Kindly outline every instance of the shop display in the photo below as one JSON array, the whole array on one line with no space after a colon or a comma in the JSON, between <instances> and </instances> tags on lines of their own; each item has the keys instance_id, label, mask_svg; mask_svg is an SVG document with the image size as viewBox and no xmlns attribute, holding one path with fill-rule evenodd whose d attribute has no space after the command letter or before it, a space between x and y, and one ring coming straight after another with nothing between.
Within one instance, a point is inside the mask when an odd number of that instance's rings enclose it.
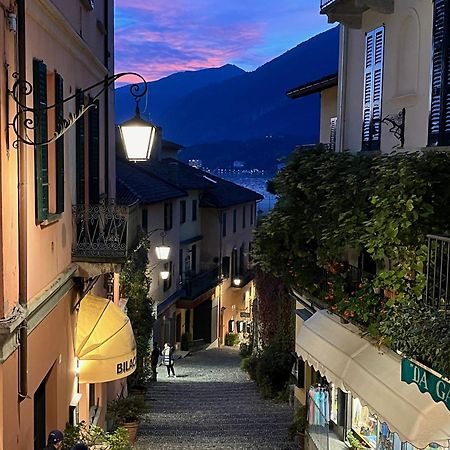
<instances>
[{"instance_id":1,"label":"shop display","mask_svg":"<svg viewBox=\"0 0 450 450\"><path fill-rule=\"evenodd\" d=\"M318 425L323 426L328 424L330 416L330 410L329 395L328 388L320 385L310 388L308 396L309 403L308 414L308 421L310 425Z\"/></svg>"},{"instance_id":2,"label":"shop display","mask_svg":"<svg viewBox=\"0 0 450 450\"><path fill-rule=\"evenodd\" d=\"M359 399L352 399L352 430L360 436L369 446L373 448L377 448L378 426L378 421L377 417L371 414L369 410L366 406L362 406Z\"/></svg>"}]
</instances>

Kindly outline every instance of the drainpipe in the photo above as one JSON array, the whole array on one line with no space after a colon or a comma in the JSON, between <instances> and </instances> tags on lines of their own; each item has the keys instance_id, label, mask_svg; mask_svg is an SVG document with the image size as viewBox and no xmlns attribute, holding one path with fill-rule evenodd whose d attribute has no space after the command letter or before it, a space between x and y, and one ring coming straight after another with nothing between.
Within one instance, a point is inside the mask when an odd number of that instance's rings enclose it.
<instances>
[{"instance_id":1,"label":"drainpipe","mask_svg":"<svg viewBox=\"0 0 450 450\"><path fill-rule=\"evenodd\" d=\"M340 33L340 54L339 63L338 86L338 109L337 113L338 119L338 139L337 152L344 152L344 140L345 120L346 98L347 93L346 90L347 77L348 41L348 27L342 23Z\"/></svg>"},{"instance_id":2,"label":"drainpipe","mask_svg":"<svg viewBox=\"0 0 450 450\"><path fill-rule=\"evenodd\" d=\"M105 161L104 182L106 198L108 200L110 199L111 195L109 183L110 182L109 171L109 144L110 146L109 137L110 128L109 125L109 88L106 88L104 95L104 101L105 105L104 110L104 114L105 144ZM104 2L104 24L106 31L104 38L104 64L108 72L105 77L105 81L109 75L109 59L110 55L109 46L109 0ZM115 151L112 153L115 155Z\"/></svg>"},{"instance_id":3,"label":"drainpipe","mask_svg":"<svg viewBox=\"0 0 450 450\"><path fill-rule=\"evenodd\" d=\"M28 162L27 153L29 150L25 143L19 142L18 151L18 166L17 170L18 180L18 241L19 253L18 257L19 271L19 304L26 309L27 305L27 160ZM18 61L18 74L20 80L26 80L26 29L25 25L26 5L26 0L17 0L17 35ZM19 333L19 401L23 401L28 396L28 377L27 354L28 349L27 334L27 323L26 320L20 325ZM22 88L19 93L19 100L21 104L26 104L27 100L25 91ZM24 125L21 121L19 125L19 134L25 135Z\"/></svg>"}]
</instances>

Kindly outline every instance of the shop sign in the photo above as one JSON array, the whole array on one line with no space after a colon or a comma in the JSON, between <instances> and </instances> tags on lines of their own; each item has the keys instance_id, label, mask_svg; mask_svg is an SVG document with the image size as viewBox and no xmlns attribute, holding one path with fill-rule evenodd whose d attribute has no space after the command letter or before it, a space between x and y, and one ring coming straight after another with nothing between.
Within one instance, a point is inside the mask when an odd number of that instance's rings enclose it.
<instances>
[{"instance_id":1,"label":"shop sign","mask_svg":"<svg viewBox=\"0 0 450 450\"><path fill-rule=\"evenodd\" d=\"M447 381L437 376L425 369L406 359L402 359L401 376L401 380L409 384L413 383L417 385L419 389L422 393L429 393L435 402L443 402L449 411L450 409L450 383Z\"/></svg>"},{"instance_id":2,"label":"shop sign","mask_svg":"<svg viewBox=\"0 0 450 450\"><path fill-rule=\"evenodd\" d=\"M243 318L248 318L250 317L250 313L248 312L240 312L240 317Z\"/></svg>"}]
</instances>

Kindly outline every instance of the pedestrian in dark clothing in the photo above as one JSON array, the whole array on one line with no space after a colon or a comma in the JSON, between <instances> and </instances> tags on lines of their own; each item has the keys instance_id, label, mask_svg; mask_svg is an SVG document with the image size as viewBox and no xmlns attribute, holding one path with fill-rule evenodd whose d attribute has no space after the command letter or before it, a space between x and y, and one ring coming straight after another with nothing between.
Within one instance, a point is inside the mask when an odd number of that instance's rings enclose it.
<instances>
[{"instance_id":1,"label":"pedestrian in dark clothing","mask_svg":"<svg viewBox=\"0 0 450 450\"><path fill-rule=\"evenodd\" d=\"M82 443L78 443L70 450L89 450L89 449L86 444Z\"/></svg>"},{"instance_id":2,"label":"pedestrian in dark clothing","mask_svg":"<svg viewBox=\"0 0 450 450\"><path fill-rule=\"evenodd\" d=\"M163 360L164 365L167 367L168 376L170 377L171 371L174 378L175 377L176 377L174 369L174 360L173 355L174 351L174 347L169 345L167 342L162 352Z\"/></svg>"},{"instance_id":3,"label":"pedestrian in dark clothing","mask_svg":"<svg viewBox=\"0 0 450 450\"><path fill-rule=\"evenodd\" d=\"M44 450L62 450L63 446L64 435L63 434L60 430L54 430L49 433L49 434L47 442L47 447L44 448Z\"/></svg>"},{"instance_id":4,"label":"pedestrian in dark clothing","mask_svg":"<svg viewBox=\"0 0 450 450\"><path fill-rule=\"evenodd\" d=\"M151 363L152 377L152 381L156 381L157 379L157 367L161 353L161 351L159 347L157 342L154 342L153 347L153 349L151 355Z\"/></svg>"}]
</instances>

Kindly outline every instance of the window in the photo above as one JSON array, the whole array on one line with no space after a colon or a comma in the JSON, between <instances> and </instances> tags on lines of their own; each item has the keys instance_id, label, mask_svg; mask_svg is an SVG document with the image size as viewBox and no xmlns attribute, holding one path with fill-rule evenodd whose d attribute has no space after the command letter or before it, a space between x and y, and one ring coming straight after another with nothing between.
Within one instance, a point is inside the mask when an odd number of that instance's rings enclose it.
<instances>
[{"instance_id":1,"label":"window","mask_svg":"<svg viewBox=\"0 0 450 450\"><path fill-rule=\"evenodd\" d=\"M256 205L252 203L251 205L250 216L250 225L253 225L254 223L255 206Z\"/></svg>"},{"instance_id":2,"label":"window","mask_svg":"<svg viewBox=\"0 0 450 450\"><path fill-rule=\"evenodd\" d=\"M251 253L252 249L252 244L253 243L249 242L248 247L248 261L250 265L252 261L252 257Z\"/></svg>"},{"instance_id":3,"label":"window","mask_svg":"<svg viewBox=\"0 0 450 450\"><path fill-rule=\"evenodd\" d=\"M183 249L179 249L179 260L178 262L179 266L178 271L179 269L179 281L181 282L183 278L183 257L184 259L183 253Z\"/></svg>"},{"instance_id":4,"label":"window","mask_svg":"<svg viewBox=\"0 0 450 450\"><path fill-rule=\"evenodd\" d=\"M242 213L243 214L242 219L242 227L243 229L246 228L246 206L243 206Z\"/></svg>"},{"instance_id":5,"label":"window","mask_svg":"<svg viewBox=\"0 0 450 450\"><path fill-rule=\"evenodd\" d=\"M227 256L222 258L222 276L225 278L229 278L230 274L230 257Z\"/></svg>"},{"instance_id":6,"label":"window","mask_svg":"<svg viewBox=\"0 0 450 450\"><path fill-rule=\"evenodd\" d=\"M92 204L98 204L100 200L100 152L99 129L99 102L96 100L95 105L97 106L89 108L88 117L89 147L89 202Z\"/></svg>"},{"instance_id":7,"label":"window","mask_svg":"<svg viewBox=\"0 0 450 450\"><path fill-rule=\"evenodd\" d=\"M233 211L233 233L236 233L237 227L237 211L235 208Z\"/></svg>"},{"instance_id":8,"label":"window","mask_svg":"<svg viewBox=\"0 0 450 450\"><path fill-rule=\"evenodd\" d=\"M165 280L163 280L163 288L164 292L165 292L170 289L172 285L173 271L173 263L171 262L169 262L164 264L164 270L168 270L169 272L169 277Z\"/></svg>"},{"instance_id":9,"label":"window","mask_svg":"<svg viewBox=\"0 0 450 450\"><path fill-rule=\"evenodd\" d=\"M197 203L198 203L196 199L194 200L192 200L192 221L196 221L197 219L197 211L198 207Z\"/></svg>"},{"instance_id":10,"label":"window","mask_svg":"<svg viewBox=\"0 0 450 450\"><path fill-rule=\"evenodd\" d=\"M182 224L186 222L186 202L185 200L181 200L180 203L180 224Z\"/></svg>"},{"instance_id":11,"label":"window","mask_svg":"<svg viewBox=\"0 0 450 450\"><path fill-rule=\"evenodd\" d=\"M37 145L34 149L35 179L35 217L37 223L41 223L48 219L49 214L61 214L64 210L64 136L60 136L55 142L48 145ZM51 133L59 129L63 119L63 78L56 72L48 74L46 65L40 60L34 59L33 64L34 103L36 110L34 115L35 131L35 140L39 143L46 141ZM49 112L45 109L49 103L56 105ZM49 123L53 126L49 134Z\"/></svg>"},{"instance_id":12,"label":"window","mask_svg":"<svg viewBox=\"0 0 450 450\"><path fill-rule=\"evenodd\" d=\"M246 269L245 264L245 243L243 243L240 248L239 253L239 274L243 275Z\"/></svg>"},{"instance_id":13,"label":"window","mask_svg":"<svg viewBox=\"0 0 450 450\"><path fill-rule=\"evenodd\" d=\"M142 229L144 232L148 232L148 210L145 208L143 208L142 211L142 216L141 221Z\"/></svg>"},{"instance_id":14,"label":"window","mask_svg":"<svg viewBox=\"0 0 450 450\"><path fill-rule=\"evenodd\" d=\"M172 229L173 223L173 210L172 203L165 203L164 206L164 230L168 230Z\"/></svg>"},{"instance_id":15,"label":"window","mask_svg":"<svg viewBox=\"0 0 450 450\"><path fill-rule=\"evenodd\" d=\"M191 274L194 275L197 273L197 247L196 245L192 245L191 250Z\"/></svg>"},{"instance_id":16,"label":"window","mask_svg":"<svg viewBox=\"0 0 450 450\"><path fill-rule=\"evenodd\" d=\"M447 0L435 0L434 5L433 28L433 47L432 66L431 89L431 106L429 124L429 145L433 146L450 144L450 86L448 82L450 74L449 44L450 38L450 30L448 26L449 14L449 6Z\"/></svg>"},{"instance_id":17,"label":"window","mask_svg":"<svg viewBox=\"0 0 450 450\"><path fill-rule=\"evenodd\" d=\"M365 49L365 62L364 83L363 106L363 116L362 147L363 150L371 151L380 149L380 137L382 109L383 74L384 52L384 27L380 27L366 34Z\"/></svg>"},{"instance_id":18,"label":"window","mask_svg":"<svg viewBox=\"0 0 450 450\"><path fill-rule=\"evenodd\" d=\"M223 212L222 215L222 235L224 238L227 234L227 216L226 212Z\"/></svg>"},{"instance_id":19,"label":"window","mask_svg":"<svg viewBox=\"0 0 450 450\"><path fill-rule=\"evenodd\" d=\"M76 200L77 204L85 204L85 124L83 119L77 120L75 125L76 141ZM76 97L76 110L78 113L84 104L84 97L80 90L77 88Z\"/></svg>"},{"instance_id":20,"label":"window","mask_svg":"<svg viewBox=\"0 0 450 450\"><path fill-rule=\"evenodd\" d=\"M235 247L232 251L231 260L231 277L233 278L238 275L239 275L238 264L238 253L236 248Z\"/></svg>"}]
</instances>

